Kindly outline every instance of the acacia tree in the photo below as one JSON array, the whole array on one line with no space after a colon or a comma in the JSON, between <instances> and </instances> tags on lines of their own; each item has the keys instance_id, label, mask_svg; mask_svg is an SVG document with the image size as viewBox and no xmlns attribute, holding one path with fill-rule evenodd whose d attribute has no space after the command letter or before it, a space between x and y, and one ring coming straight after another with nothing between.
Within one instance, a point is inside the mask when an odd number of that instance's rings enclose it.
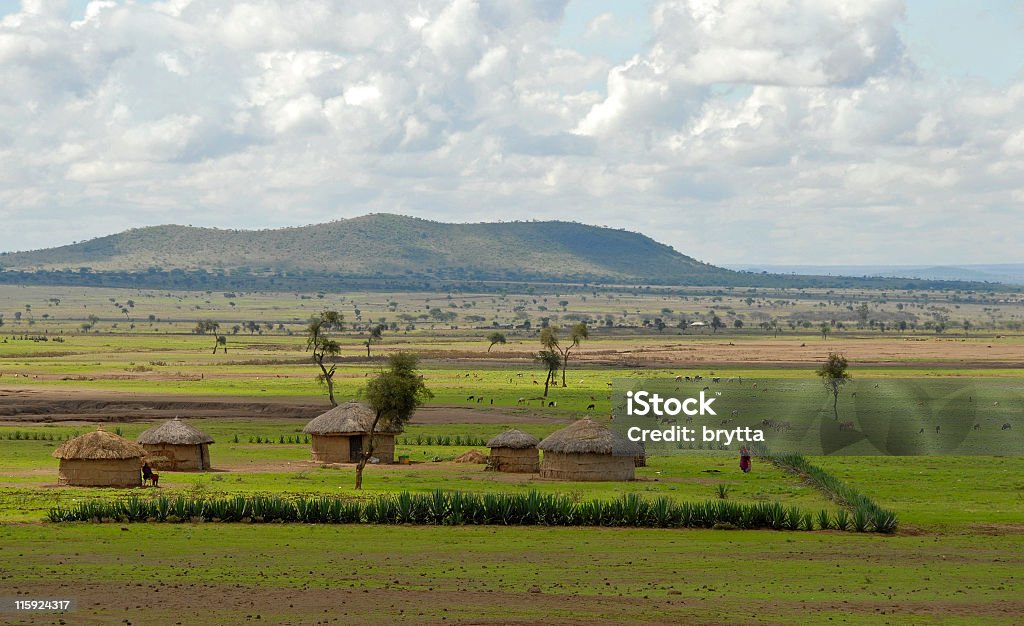
<instances>
[{"instance_id":1,"label":"acacia tree","mask_svg":"<svg viewBox=\"0 0 1024 626\"><path fill-rule=\"evenodd\" d=\"M221 344L220 337L218 334L220 324L212 319L206 319L197 322L193 332L197 334L204 335L208 333L213 333L215 336L215 341L213 353L216 354L217 349Z\"/></svg>"},{"instance_id":2,"label":"acacia tree","mask_svg":"<svg viewBox=\"0 0 1024 626\"><path fill-rule=\"evenodd\" d=\"M217 335L215 346L213 350L213 354L216 354L218 347L222 348L223 351L226 355L227 351L226 343L227 345L227 340L226 336L222 335Z\"/></svg>"},{"instance_id":3,"label":"acacia tree","mask_svg":"<svg viewBox=\"0 0 1024 626\"><path fill-rule=\"evenodd\" d=\"M369 335L363 343L367 351L367 357L371 356L370 350L372 344L381 342L383 339L382 334L384 330L384 325L376 325L371 328Z\"/></svg>"},{"instance_id":4,"label":"acacia tree","mask_svg":"<svg viewBox=\"0 0 1024 626\"><path fill-rule=\"evenodd\" d=\"M554 380L557 373L562 364L562 359L560 353L554 350L548 349L539 352L536 358L545 366L547 372L544 385L544 397L548 397L549 386Z\"/></svg>"},{"instance_id":5,"label":"acacia tree","mask_svg":"<svg viewBox=\"0 0 1024 626\"><path fill-rule=\"evenodd\" d=\"M499 344L504 345L507 343L507 339L504 333L497 331L495 331L488 334L487 339L490 344L486 352L490 352L494 345Z\"/></svg>"},{"instance_id":6,"label":"acacia tree","mask_svg":"<svg viewBox=\"0 0 1024 626\"><path fill-rule=\"evenodd\" d=\"M333 407L337 405L333 391L333 378L336 368L336 363L326 364L327 360L336 357L340 352L340 345L328 335L332 331L341 331L343 324L343 315L334 310L325 310L319 315L311 318L307 327L306 336L306 351L311 351L313 360L319 367L321 371L317 378L319 382L327 387L329 399Z\"/></svg>"},{"instance_id":7,"label":"acacia tree","mask_svg":"<svg viewBox=\"0 0 1024 626\"><path fill-rule=\"evenodd\" d=\"M820 377L826 389L833 397L833 407L834 419L838 421L838 411L837 409L838 397L841 387L851 380L852 376L847 372L848 364L847 360L843 355L835 353L829 353L827 360L821 367L816 370L816 374Z\"/></svg>"},{"instance_id":8,"label":"acacia tree","mask_svg":"<svg viewBox=\"0 0 1024 626\"><path fill-rule=\"evenodd\" d=\"M540 338L542 344L546 350L555 352L559 355L562 374L562 387L567 387L566 378L566 372L570 354L581 342L589 337L589 330L585 322L579 322L570 329L569 343L563 346L559 336L562 329L558 326L550 326L542 330Z\"/></svg>"},{"instance_id":9,"label":"acacia tree","mask_svg":"<svg viewBox=\"0 0 1024 626\"><path fill-rule=\"evenodd\" d=\"M713 333L717 333L717 330L726 328L726 326L719 316L714 315L710 324L713 330Z\"/></svg>"},{"instance_id":10,"label":"acacia tree","mask_svg":"<svg viewBox=\"0 0 1024 626\"><path fill-rule=\"evenodd\" d=\"M416 409L433 396L418 372L418 358L415 354L407 352L398 352L389 356L387 369L381 372L366 385L365 397L370 407L374 412L374 419L369 429L368 445L361 453L356 469L355 489L360 490L362 486L362 475L366 464L373 454L375 445L374 438L377 427L400 428L408 423Z\"/></svg>"}]
</instances>

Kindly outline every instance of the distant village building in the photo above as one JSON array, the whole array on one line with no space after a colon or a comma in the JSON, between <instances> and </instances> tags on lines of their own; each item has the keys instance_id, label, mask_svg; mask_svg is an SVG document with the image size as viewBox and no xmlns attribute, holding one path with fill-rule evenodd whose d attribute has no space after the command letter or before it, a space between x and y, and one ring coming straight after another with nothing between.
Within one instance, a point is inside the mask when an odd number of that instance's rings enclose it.
<instances>
[{"instance_id":1,"label":"distant village building","mask_svg":"<svg viewBox=\"0 0 1024 626\"><path fill-rule=\"evenodd\" d=\"M362 454L369 446L369 431L375 416L374 411L364 404L356 401L349 401L331 409L309 422L302 432L311 435L311 455L313 461L323 463L339 463L358 462ZM402 432L401 428L392 427L383 420L379 423L374 436L374 448L373 455L383 463L394 463L395 435Z\"/></svg>"},{"instance_id":2,"label":"distant village building","mask_svg":"<svg viewBox=\"0 0 1024 626\"><path fill-rule=\"evenodd\" d=\"M141 445L130 441L115 434L98 429L65 442L51 454L60 460L59 467L59 484L71 486L116 487L122 488L142 486L141 469L146 452Z\"/></svg>"},{"instance_id":3,"label":"distant village building","mask_svg":"<svg viewBox=\"0 0 1024 626\"><path fill-rule=\"evenodd\" d=\"M493 438L485 444L490 448L489 468L499 472L520 473L537 473L539 469L539 452L537 447L539 440L535 437L517 429L509 429Z\"/></svg>"},{"instance_id":4,"label":"distant village building","mask_svg":"<svg viewBox=\"0 0 1024 626\"><path fill-rule=\"evenodd\" d=\"M645 455L642 447L589 418L584 418L548 436L537 446L544 452L540 474L541 478L578 481L626 481L635 479L636 458Z\"/></svg>"},{"instance_id":5,"label":"distant village building","mask_svg":"<svg viewBox=\"0 0 1024 626\"><path fill-rule=\"evenodd\" d=\"M146 450L148 463L155 469L162 469L172 471L200 471L210 469L209 444L215 442L210 436L176 417L149 429L140 434L136 441Z\"/></svg>"}]
</instances>

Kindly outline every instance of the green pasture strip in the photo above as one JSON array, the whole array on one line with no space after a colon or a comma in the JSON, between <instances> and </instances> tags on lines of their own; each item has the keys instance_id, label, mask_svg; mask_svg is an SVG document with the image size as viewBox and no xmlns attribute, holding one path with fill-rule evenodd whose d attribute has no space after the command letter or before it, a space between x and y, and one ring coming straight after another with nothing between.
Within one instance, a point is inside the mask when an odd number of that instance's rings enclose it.
<instances>
[{"instance_id":1,"label":"green pasture strip","mask_svg":"<svg viewBox=\"0 0 1024 626\"><path fill-rule=\"evenodd\" d=\"M1008 457L814 457L813 462L842 481L855 486L869 486L873 498L883 506L899 511L901 525L959 533L1000 533L1007 529L1019 528L1024 516L1024 456Z\"/></svg>"}]
</instances>

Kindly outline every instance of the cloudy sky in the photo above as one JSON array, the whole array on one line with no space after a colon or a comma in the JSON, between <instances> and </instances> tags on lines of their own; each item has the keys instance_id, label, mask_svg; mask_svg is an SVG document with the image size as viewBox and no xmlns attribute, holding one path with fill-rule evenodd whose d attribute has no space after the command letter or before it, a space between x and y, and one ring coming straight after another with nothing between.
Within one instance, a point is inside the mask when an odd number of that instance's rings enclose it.
<instances>
[{"instance_id":1,"label":"cloudy sky","mask_svg":"<svg viewBox=\"0 0 1024 626\"><path fill-rule=\"evenodd\" d=\"M0 2L0 251L60 245L137 226L171 223L237 228L262 228L313 223L374 212L395 212L445 221L564 219L638 230L702 260L717 263L1024 263L1024 8L1012 1L900 0L667 0L663 1L453 0L384 1L257 0L233 3L206 0L53 2Z\"/></svg>"}]
</instances>

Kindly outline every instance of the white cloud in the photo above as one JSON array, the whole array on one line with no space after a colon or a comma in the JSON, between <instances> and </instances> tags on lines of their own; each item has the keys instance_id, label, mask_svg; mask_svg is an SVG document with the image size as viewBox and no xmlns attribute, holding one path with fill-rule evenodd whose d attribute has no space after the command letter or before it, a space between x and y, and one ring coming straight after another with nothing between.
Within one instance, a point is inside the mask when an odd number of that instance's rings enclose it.
<instances>
[{"instance_id":1,"label":"white cloud","mask_svg":"<svg viewBox=\"0 0 1024 626\"><path fill-rule=\"evenodd\" d=\"M1018 260L1024 222L1017 214L1024 163L1024 80L1002 87L927 79L900 40L901 1L666 0L652 5L653 38L620 64L556 44L565 3L559 0L413 0L391 3L262 0L226 6L213 0L173 0L153 4L95 0L72 22L58 3L29 2L0 21L0 216L5 223L0 250L50 245L135 225L175 222L241 227L265 227L326 220L374 211L399 211L448 221L556 217L639 229L702 259L720 262L918 262ZM606 12L590 18L585 35L593 41L614 36L622 22ZM978 247L995 230L1001 237Z\"/></svg>"}]
</instances>

